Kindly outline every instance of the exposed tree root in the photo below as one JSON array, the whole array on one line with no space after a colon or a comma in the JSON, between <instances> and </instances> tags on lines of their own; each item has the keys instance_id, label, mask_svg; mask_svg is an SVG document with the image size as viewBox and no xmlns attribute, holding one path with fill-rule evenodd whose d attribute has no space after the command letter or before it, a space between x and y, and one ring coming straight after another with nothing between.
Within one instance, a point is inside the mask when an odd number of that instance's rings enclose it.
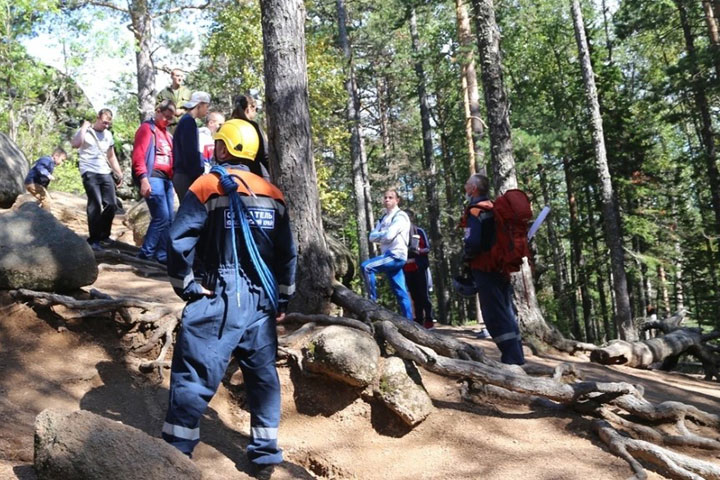
<instances>
[{"instance_id":1,"label":"exposed tree root","mask_svg":"<svg viewBox=\"0 0 720 480\"><path fill-rule=\"evenodd\" d=\"M372 301L359 296L341 284L335 283L332 298L333 302L351 312L362 312L362 316L373 322L384 321L390 321L405 336L415 342L429 347L441 354L453 358L460 358L482 362L487 361L482 349L454 339L433 334L417 324L409 321L383 308Z\"/></svg>"},{"instance_id":2,"label":"exposed tree root","mask_svg":"<svg viewBox=\"0 0 720 480\"><path fill-rule=\"evenodd\" d=\"M24 289L20 289L10 292L16 299L29 300L34 306L53 307L55 313L64 320L102 317L108 315L115 321L117 312L121 323L128 330L125 334L130 341L130 349L137 354L147 353L154 349L159 342L164 339L158 358L150 362L141 363L141 368L146 369L166 365L165 357L172 342L172 334L176 328L182 307L178 305L174 306L132 298L115 298L94 289L90 291L90 299L80 299L70 296Z\"/></svg>"},{"instance_id":3,"label":"exposed tree root","mask_svg":"<svg viewBox=\"0 0 720 480\"><path fill-rule=\"evenodd\" d=\"M373 334L372 326L357 320L349 318L318 314L308 315L300 313L288 313L283 321L283 324L298 323L305 323L312 322L321 325L336 325L345 326L363 331L369 334Z\"/></svg>"},{"instance_id":4,"label":"exposed tree root","mask_svg":"<svg viewBox=\"0 0 720 480\"><path fill-rule=\"evenodd\" d=\"M612 451L627 461L635 472L635 478L646 478L645 465L653 465L655 469L674 478L688 479L705 478L720 478L720 467L667 449L656 444L720 450L720 440L693 433L687 426L688 421L720 431L720 416L680 402L664 402L656 405L645 399L643 389L624 382L607 383L574 380L579 376L572 366L561 365L554 369L511 366L489 361L481 350L458 341L427 331L363 298L341 286L336 285L333 300L347 311L373 322L378 338L383 341L402 358L409 360L436 374L463 380L462 394L467 400L484 403L516 403L552 409L569 408L598 419L594 428ZM675 433L670 434L658 428L662 424L675 428ZM615 428L624 429L637 438L625 438ZM574 341L574 347L588 347Z\"/></svg>"},{"instance_id":5,"label":"exposed tree root","mask_svg":"<svg viewBox=\"0 0 720 480\"><path fill-rule=\"evenodd\" d=\"M614 429L607 421L597 420L592 424L600 438L607 444L611 451L627 461L635 473L635 478L646 479L647 475L641 461L655 465L664 474L673 478L693 480L711 479L715 480L720 479L720 469L717 465L674 452L646 441L623 436Z\"/></svg>"},{"instance_id":6,"label":"exposed tree root","mask_svg":"<svg viewBox=\"0 0 720 480\"><path fill-rule=\"evenodd\" d=\"M152 272L160 272L165 274L166 270L166 266L154 261L139 259L134 253L130 253L119 249L111 250L105 249L107 250L99 250L94 252L97 263L104 262L117 263L134 267L148 274Z\"/></svg>"}]
</instances>

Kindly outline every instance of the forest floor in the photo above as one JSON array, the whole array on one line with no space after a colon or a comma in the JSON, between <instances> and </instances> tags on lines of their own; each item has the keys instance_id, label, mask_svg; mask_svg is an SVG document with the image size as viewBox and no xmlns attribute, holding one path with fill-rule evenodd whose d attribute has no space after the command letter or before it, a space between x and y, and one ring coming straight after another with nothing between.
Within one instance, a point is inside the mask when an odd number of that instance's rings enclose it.
<instances>
[{"instance_id":1,"label":"forest floor","mask_svg":"<svg viewBox=\"0 0 720 480\"><path fill-rule=\"evenodd\" d=\"M457 382L420 369L423 383L434 403L434 412L419 426L409 430L380 404L360 398L355 390L324 378L305 376L281 361L278 366L282 387L282 416L279 438L286 460L272 478L405 479L624 479L633 475L627 463L612 454L590 429L590 421L574 412L488 404L479 406L462 400ZM167 403L169 371L159 375L142 375L126 363L121 334L106 320L84 320L61 324L50 310L36 312L21 303L9 303L6 297L0 314L0 479L33 480L33 427L35 416L45 408L84 409L159 436ZM249 415L244 404L240 376L230 373L212 401L201 423L201 441L192 458L209 479L250 479L244 453L249 434ZM720 403L720 386L691 375L632 369L620 366L608 367L589 363L586 357L561 355L527 357L529 362L548 365L571 361L588 379L642 384L650 401L678 400L717 414ZM178 301L166 279L146 279L129 272L102 272L92 287L116 297L125 295L166 303ZM492 341L475 339L476 328L438 326L435 331L482 346L491 357L498 352ZM85 235L83 210L61 215L67 225ZM719 464L720 458L716 453L686 450L690 454ZM665 478L656 473L650 473L650 479ZM124 229L118 219L116 233Z\"/></svg>"}]
</instances>

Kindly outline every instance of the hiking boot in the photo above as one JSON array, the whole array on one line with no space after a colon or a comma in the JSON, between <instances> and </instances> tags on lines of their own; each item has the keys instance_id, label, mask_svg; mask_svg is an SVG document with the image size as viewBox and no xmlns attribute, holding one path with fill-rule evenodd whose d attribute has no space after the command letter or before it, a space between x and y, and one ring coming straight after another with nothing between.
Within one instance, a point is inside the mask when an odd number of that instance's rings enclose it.
<instances>
[{"instance_id":1,"label":"hiking boot","mask_svg":"<svg viewBox=\"0 0 720 480\"><path fill-rule=\"evenodd\" d=\"M103 251L104 249L100 244L99 242L91 242L89 245L93 251Z\"/></svg>"},{"instance_id":2,"label":"hiking boot","mask_svg":"<svg viewBox=\"0 0 720 480\"><path fill-rule=\"evenodd\" d=\"M270 480L272 475L274 471L275 465L270 464L266 465L258 465L252 464L251 469L251 475L255 478L259 480Z\"/></svg>"},{"instance_id":3,"label":"hiking boot","mask_svg":"<svg viewBox=\"0 0 720 480\"><path fill-rule=\"evenodd\" d=\"M488 333L487 329L483 328L483 329L476 333L476 338L481 339L489 338L490 336L489 331Z\"/></svg>"},{"instance_id":4,"label":"hiking boot","mask_svg":"<svg viewBox=\"0 0 720 480\"><path fill-rule=\"evenodd\" d=\"M423 325L425 329L432 329L434 326L434 322L431 320L426 320Z\"/></svg>"}]
</instances>

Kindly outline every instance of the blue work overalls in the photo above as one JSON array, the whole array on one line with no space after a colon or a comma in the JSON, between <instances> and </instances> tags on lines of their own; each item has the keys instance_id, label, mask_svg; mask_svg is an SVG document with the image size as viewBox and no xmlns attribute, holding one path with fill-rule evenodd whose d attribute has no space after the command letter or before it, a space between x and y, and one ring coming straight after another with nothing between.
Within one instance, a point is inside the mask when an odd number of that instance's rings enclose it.
<instances>
[{"instance_id":1,"label":"blue work overalls","mask_svg":"<svg viewBox=\"0 0 720 480\"><path fill-rule=\"evenodd\" d=\"M189 456L200 438L199 422L222 379L232 356L237 358L243 373L251 416L251 440L247 448L248 458L256 465L276 464L282 462L282 453L278 446L277 437L280 414L280 386L275 365L277 344L275 312L244 247L245 243L239 226L233 230L228 198L224 193L217 174L207 174L195 181L182 203L170 231L170 247L168 257L168 272L176 292L189 302L185 307L172 361L169 405L162 433L164 439ZM278 310L282 312L294 290L296 254L283 197L279 190L261 178L246 171L230 170L245 181L238 190L252 220L252 233L262 257L273 272L278 284L279 298ZM236 234L236 246L240 265L236 272L233 260L232 233ZM201 285L212 292L211 296L201 295ZM256 195L250 196L246 186Z\"/></svg>"}]
</instances>

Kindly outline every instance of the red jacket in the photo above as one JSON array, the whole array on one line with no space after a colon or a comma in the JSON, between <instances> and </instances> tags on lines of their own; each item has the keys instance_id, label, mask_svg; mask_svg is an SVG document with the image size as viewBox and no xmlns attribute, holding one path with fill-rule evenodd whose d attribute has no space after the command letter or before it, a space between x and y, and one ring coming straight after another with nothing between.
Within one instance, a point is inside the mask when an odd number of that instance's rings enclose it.
<instances>
[{"instance_id":1,"label":"red jacket","mask_svg":"<svg viewBox=\"0 0 720 480\"><path fill-rule=\"evenodd\" d=\"M142 123L136 132L134 142L132 156L132 167L135 177L139 180L145 177L150 176L152 172L148 172L148 164L153 161L153 170L162 171L168 178L172 178L173 168L172 137L165 129L155 124L153 120ZM149 152L148 149L153 142L154 144L154 152ZM154 128L154 134L151 128L151 121Z\"/></svg>"}]
</instances>

